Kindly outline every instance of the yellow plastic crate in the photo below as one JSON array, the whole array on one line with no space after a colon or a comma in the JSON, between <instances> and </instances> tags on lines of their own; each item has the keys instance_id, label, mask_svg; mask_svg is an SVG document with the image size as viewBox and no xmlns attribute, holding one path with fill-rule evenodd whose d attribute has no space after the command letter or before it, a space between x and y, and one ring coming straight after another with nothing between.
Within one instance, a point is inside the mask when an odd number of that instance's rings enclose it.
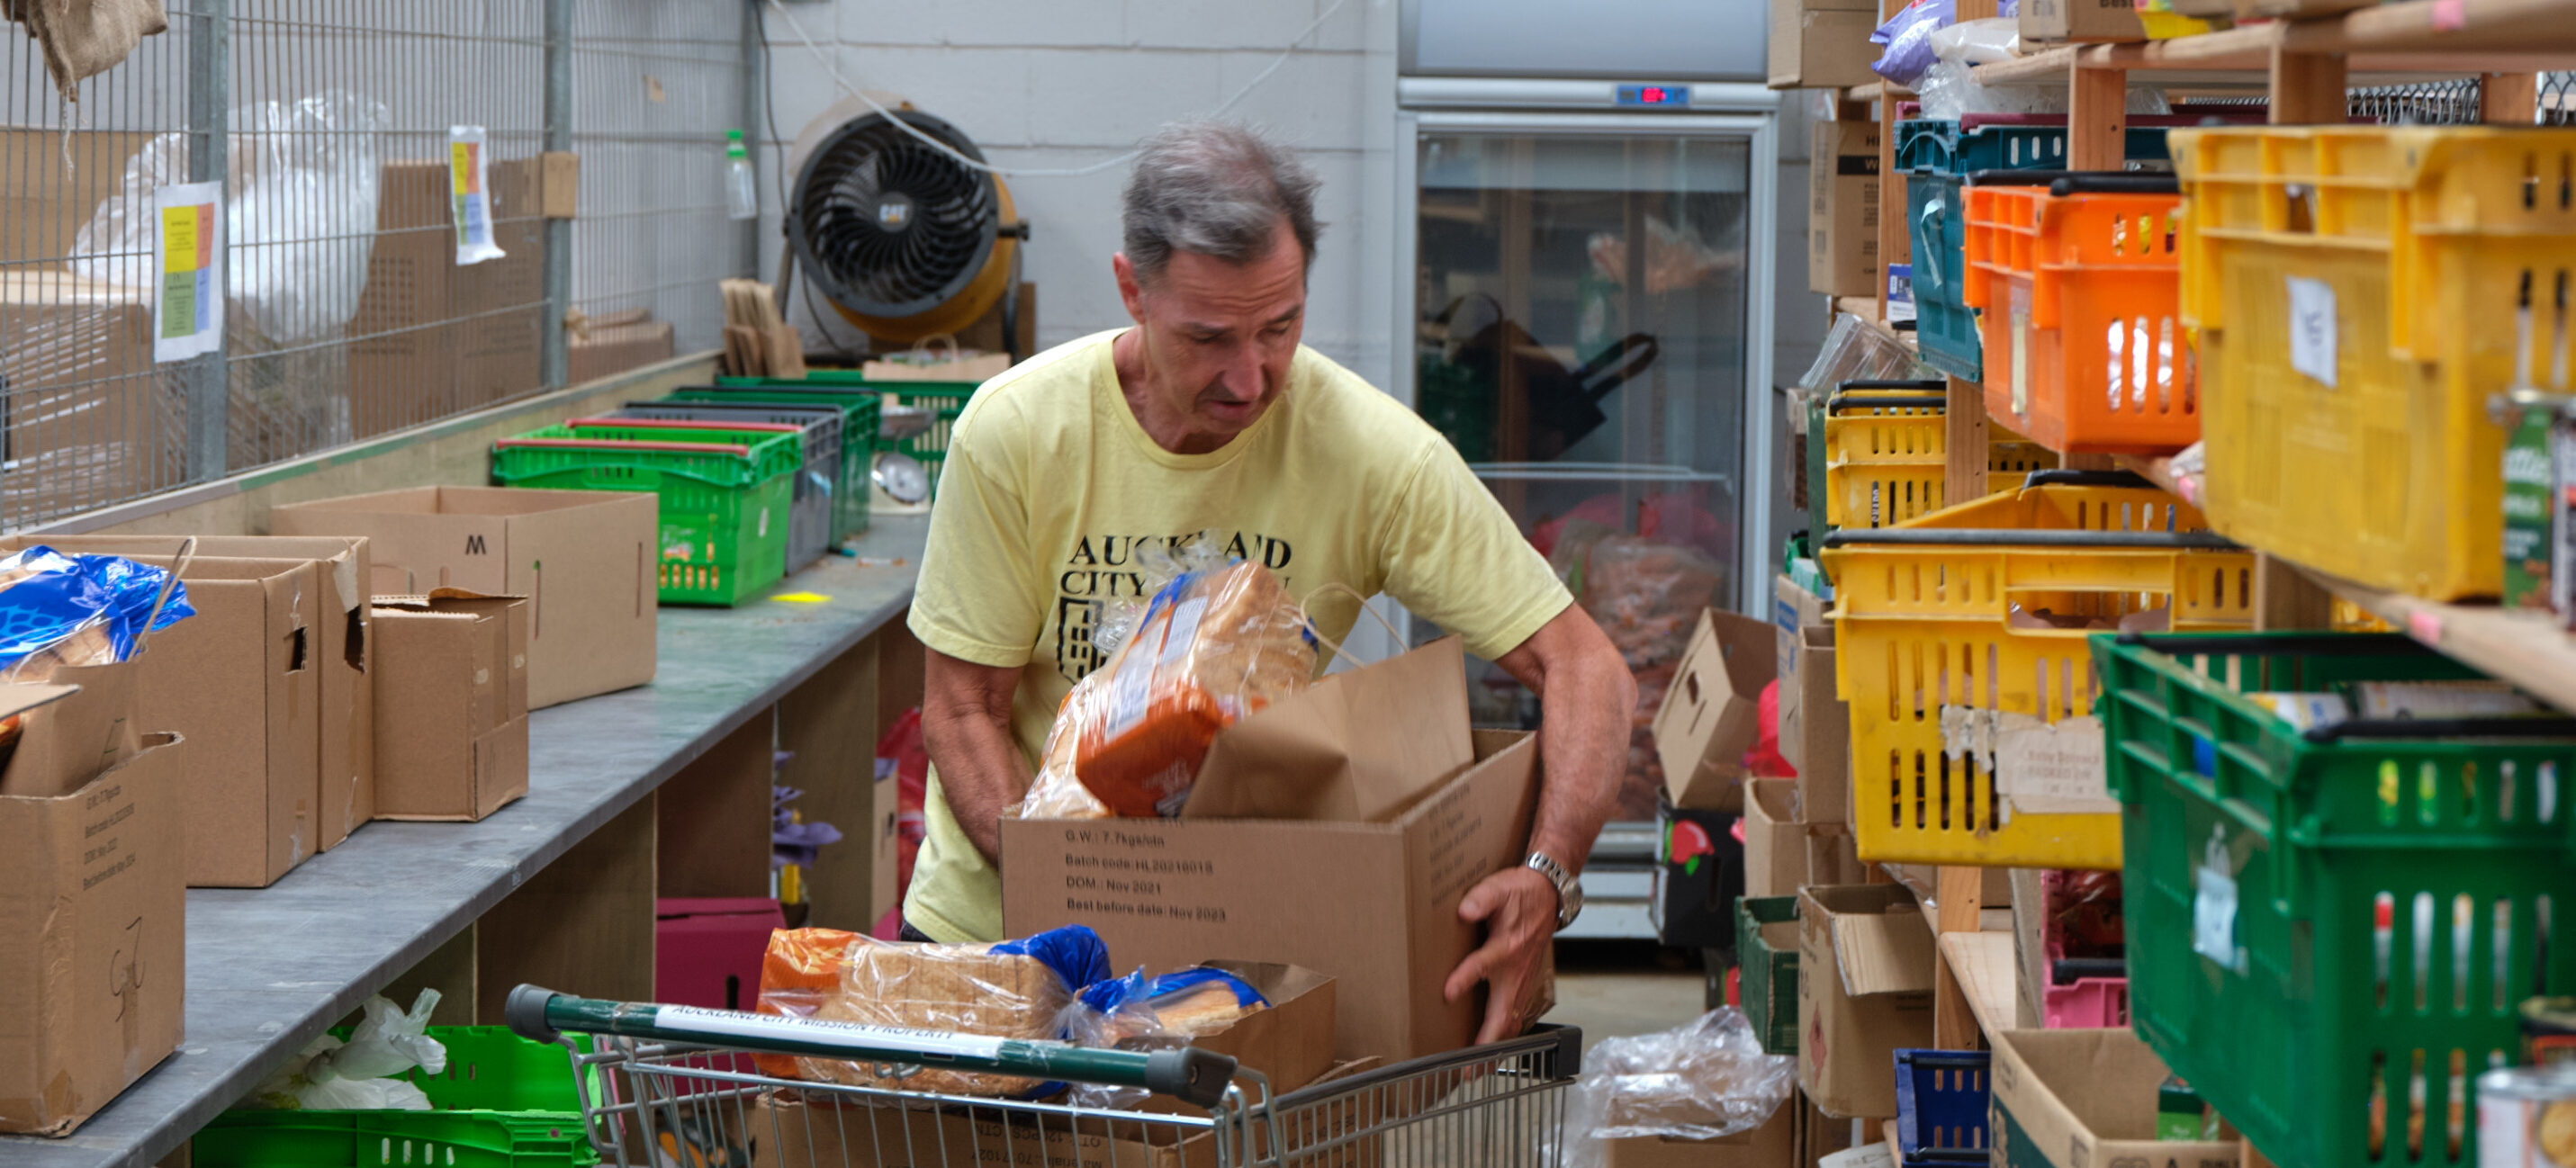
<instances>
[{"instance_id":1,"label":"yellow plastic crate","mask_svg":"<svg viewBox=\"0 0 2576 1168\"><path fill-rule=\"evenodd\" d=\"M2208 517L2227 536L2364 584L2442 600L2495 595L2501 590L2501 431L2486 415L2488 396L2518 383L2566 387L2560 308L2576 269L2576 129L2336 127L2176 129L2169 138L2183 189L2180 316L2200 333Z\"/></svg>"},{"instance_id":2,"label":"yellow plastic crate","mask_svg":"<svg viewBox=\"0 0 2576 1168\"><path fill-rule=\"evenodd\" d=\"M1852 389L1829 397L1824 412L1826 521L1829 526L1873 528L1890 526L1937 511L1945 505L1947 469L1945 396L1938 390L1885 388ZM2054 453L1990 422L1988 469L1993 490L2014 490L2029 472L2059 465Z\"/></svg>"},{"instance_id":3,"label":"yellow plastic crate","mask_svg":"<svg viewBox=\"0 0 2576 1168\"><path fill-rule=\"evenodd\" d=\"M2028 791L1998 791L1991 750L1978 746L1973 724L1991 712L2027 715L2051 724L2091 714L2097 681L2084 627L2032 627L2038 613L2097 620L2114 629L2125 616L2163 608L2171 630L2250 629L2254 555L2213 535L2199 511L2123 472L2049 471L2033 476L2031 485L1877 531L1848 529L1828 535L1820 557L1835 582L1838 685L1849 706L1855 843L1862 860L2019 867L2119 868L2120 816L2104 794L2102 811L2015 811L2013 801L2036 802ZM1957 754L1947 748L1954 733L1964 742Z\"/></svg>"}]
</instances>

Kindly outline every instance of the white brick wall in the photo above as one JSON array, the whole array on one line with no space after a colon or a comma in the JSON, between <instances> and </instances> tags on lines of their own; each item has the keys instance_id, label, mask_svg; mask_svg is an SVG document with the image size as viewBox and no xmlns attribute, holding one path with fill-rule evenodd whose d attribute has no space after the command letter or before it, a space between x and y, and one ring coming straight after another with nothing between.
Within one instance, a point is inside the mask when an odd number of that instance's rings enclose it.
<instances>
[{"instance_id":1,"label":"white brick wall","mask_svg":"<svg viewBox=\"0 0 2576 1168\"><path fill-rule=\"evenodd\" d=\"M1243 86L1333 2L1329 0L942 0L934 4L826 0L789 6L845 78L865 88L895 92L959 127L999 166L1054 170L1088 165L1116 155L1165 122L1210 111ZM1384 213L1393 204L1385 158L1392 131L1393 0L1349 0L1301 51L1226 115L1263 126L1304 151L1325 180L1317 214L1329 224L1312 279L1306 341L1382 384L1387 375L1388 334ZM1109 258L1119 247L1118 201L1124 170L1075 177L1029 176L1005 179L1033 234L1025 274L1039 285L1041 345L1128 323L1110 276ZM840 96L835 84L774 10L768 20L777 131L789 140ZM776 234L765 235L764 271L774 275ZM816 331L800 304L790 314L811 333Z\"/></svg>"}]
</instances>

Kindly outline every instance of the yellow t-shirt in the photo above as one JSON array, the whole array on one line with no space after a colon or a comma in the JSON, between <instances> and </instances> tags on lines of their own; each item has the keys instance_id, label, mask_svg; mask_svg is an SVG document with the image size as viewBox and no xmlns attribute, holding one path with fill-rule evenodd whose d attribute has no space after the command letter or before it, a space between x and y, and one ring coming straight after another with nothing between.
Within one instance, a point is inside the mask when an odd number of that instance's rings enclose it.
<instances>
[{"instance_id":1,"label":"yellow t-shirt","mask_svg":"<svg viewBox=\"0 0 2576 1168\"><path fill-rule=\"evenodd\" d=\"M926 646L963 661L1022 670L1012 721L1019 746L1034 761L1062 698L1101 660L1088 635L1105 601L1145 595L1137 548L1197 536L1277 571L1291 597L1302 599L1327 582L1342 582L1363 597L1383 592L1464 640L1467 651L1490 660L1516 647L1573 602L1568 592L1447 440L1403 406L1317 352L1299 348L1284 393L1254 426L1217 451L1189 456L1164 450L1145 433L1120 390L1107 331L1044 352L981 386L953 429L909 626ZM937 941L1001 940L999 878L951 817L934 773L926 802L927 831L905 907L906 920ZM1358 602L1339 593L1320 598L1309 615L1332 643L1342 640L1360 614Z\"/></svg>"}]
</instances>

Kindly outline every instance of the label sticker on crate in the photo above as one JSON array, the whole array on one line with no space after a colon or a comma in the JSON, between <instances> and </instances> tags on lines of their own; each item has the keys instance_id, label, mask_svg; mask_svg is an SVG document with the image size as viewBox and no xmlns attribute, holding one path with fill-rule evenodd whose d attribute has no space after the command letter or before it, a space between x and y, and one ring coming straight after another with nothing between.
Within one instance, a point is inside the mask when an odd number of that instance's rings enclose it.
<instances>
[{"instance_id":1,"label":"label sticker on crate","mask_svg":"<svg viewBox=\"0 0 2576 1168\"><path fill-rule=\"evenodd\" d=\"M1953 705L1943 707L1941 719L1945 751L1954 761L1972 754L1989 762L1998 795L2009 813L2054 814L2118 814L2121 805L2107 790L2102 724L2092 715L2067 718L2052 724L2030 715Z\"/></svg>"},{"instance_id":2,"label":"label sticker on crate","mask_svg":"<svg viewBox=\"0 0 2576 1168\"><path fill-rule=\"evenodd\" d=\"M668 1005L659 1007L654 1020L657 1025L712 1038L740 1038L847 1048L855 1054L866 1052L894 1052L932 1060L975 1059L992 1060L1000 1058L1005 1040L928 1030L808 1018L796 1019L770 1015Z\"/></svg>"},{"instance_id":3,"label":"label sticker on crate","mask_svg":"<svg viewBox=\"0 0 2576 1168\"><path fill-rule=\"evenodd\" d=\"M2288 296L2291 364L2295 370L2331 388L2338 387L2337 370L2338 347L2335 293L2331 285L2319 280L2285 276Z\"/></svg>"},{"instance_id":4,"label":"label sticker on crate","mask_svg":"<svg viewBox=\"0 0 2576 1168\"><path fill-rule=\"evenodd\" d=\"M2246 951L2235 943L2234 929L2238 903L2238 890L2222 829L2214 826L2203 864L2195 870L2195 893L2193 909L2193 952L2241 975L2247 971Z\"/></svg>"},{"instance_id":5,"label":"label sticker on crate","mask_svg":"<svg viewBox=\"0 0 2576 1168\"><path fill-rule=\"evenodd\" d=\"M224 290L218 278L222 247L222 182L165 185L154 192L155 251L159 278L153 292L154 362L176 361L214 351L218 347L224 312Z\"/></svg>"}]
</instances>

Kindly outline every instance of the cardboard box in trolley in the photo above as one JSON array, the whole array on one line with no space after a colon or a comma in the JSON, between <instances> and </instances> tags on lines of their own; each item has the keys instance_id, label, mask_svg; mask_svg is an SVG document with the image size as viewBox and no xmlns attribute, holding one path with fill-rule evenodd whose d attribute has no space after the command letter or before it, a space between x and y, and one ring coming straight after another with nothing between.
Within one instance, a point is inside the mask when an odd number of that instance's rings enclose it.
<instances>
[{"instance_id":1,"label":"cardboard box in trolley","mask_svg":"<svg viewBox=\"0 0 2576 1168\"><path fill-rule=\"evenodd\" d=\"M516 596L486 596L459 589L439 589L422 596L376 598L375 624L379 638L376 726L379 819L476 821L525 794L528 788L527 603Z\"/></svg>"},{"instance_id":2,"label":"cardboard box in trolley","mask_svg":"<svg viewBox=\"0 0 2576 1168\"><path fill-rule=\"evenodd\" d=\"M0 789L50 793L0 795L0 935L11 939L0 947L0 1132L66 1136L174 1050L183 1028L185 876L181 826L182 745L176 734L137 734L125 716L132 704L130 663L57 673L90 684L0 686L0 713L22 713L22 745L0 777Z\"/></svg>"},{"instance_id":3,"label":"cardboard box in trolley","mask_svg":"<svg viewBox=\"0 0 2576 1168\"><path fill-rule=\"evenodd\" d=\"M1885 1117L1897 1114L1892 1063L1895 1049L1933 1046L1934 941L1931 931L1913 895L1897 884L1805 888L1800 897L1799 1085L1824 1113L1838 1117Z\"/></svg>"},{"instance_id":4,"label":"cardboard box in trolley","mask_svg":"<svg viewBox=\"0 0 2576 1168\"><path fill-rule=\"evenodd\" d=\"M2146 1044L2126 1027L2104 1029L2016 1030L1992 1035L1989 1135L1998 1168L2098 1168L2136 1164L2156 1168L2233 1168L2241 1162L2237 1142L2158 1140L2156 1133L2158 1087L2169 1071Z\"/></svg>"},{"instance_id":5,"label":"cardboard box in trolley","mask_svg":"<svg viewBox=\"0 0 2576 1168\"><path fill-rule=\"evenodd\" d=\"M1874 119L1818 120L1812 124L1809 166L1809 290L1832 296L1874 296L1878 268L1878 223L1880 190L1879 123Z\"/></svg>"},{"instance_id":6,"label":"cardboard box in trolley","mask_svg":"<svg viewBox=\"0 0 2576 1168\"><path fill-rule=\"evenodd\" d=\"M366 536L374 575L367 585L374 596L405 595L452 587L489 595L526 596L529 604L528 683L531 710L645 683L653 678L656 656L655 500L650 494L433 485L280 506L270 510L271 529L282 535Z\"/></svg>"},{"instance_id":7,"label":"cardboard box in trolley","mask_svg":"<svg viewBox=\"0 0 2576 1168\"><path fill-rule=\"evenodd\" d=\"M1603 1142L1603 1168L1792 1168L1799 1141L1800 1101L1793 1097L1776 1109L1767 1121L1753 1130L1715 1139L1687 1139L1649 1136L1613 1139Z\"/></svg>"},{"instance_id":8,"label":"cardboard box in trolley","mask_svg":"<svg viewBox=\"0 0 2576 1168\"><path fill-rule=\"evenodd\" d=\"M1650 726L1672 804L1680 809L1740 812L1743 806L1744 756L1758 738L1759 694L1776 676L1774 637L1768 622L1711 609L1705 610Z\"/></svg>"},{"instance_id":9,"label":"cardboard box in trolley","mask_svg":"<svg viewBox=\"0 0 2576 1168\"><path fill-rule=\"evenodd\" d=\"M1178 819L1004 820L1001 826L1004 932L1016 937L1075 922L1095 928L1122 966L1178 967L1220 952L1243 960L1295 964L1335 978L1339 998L1337 1054L1399 1060L1467 1045L1482 1015L1481 994L1454 1004L1442 1000L1443 981L1480 941L1480 929L1459 920L1456 908L1471 885L1523 858L1538 787L1537 743L1527 733L1468 733L1462 663L1455 637L1330 678L1221 732Z\"/></svg>"}]
</instances>

